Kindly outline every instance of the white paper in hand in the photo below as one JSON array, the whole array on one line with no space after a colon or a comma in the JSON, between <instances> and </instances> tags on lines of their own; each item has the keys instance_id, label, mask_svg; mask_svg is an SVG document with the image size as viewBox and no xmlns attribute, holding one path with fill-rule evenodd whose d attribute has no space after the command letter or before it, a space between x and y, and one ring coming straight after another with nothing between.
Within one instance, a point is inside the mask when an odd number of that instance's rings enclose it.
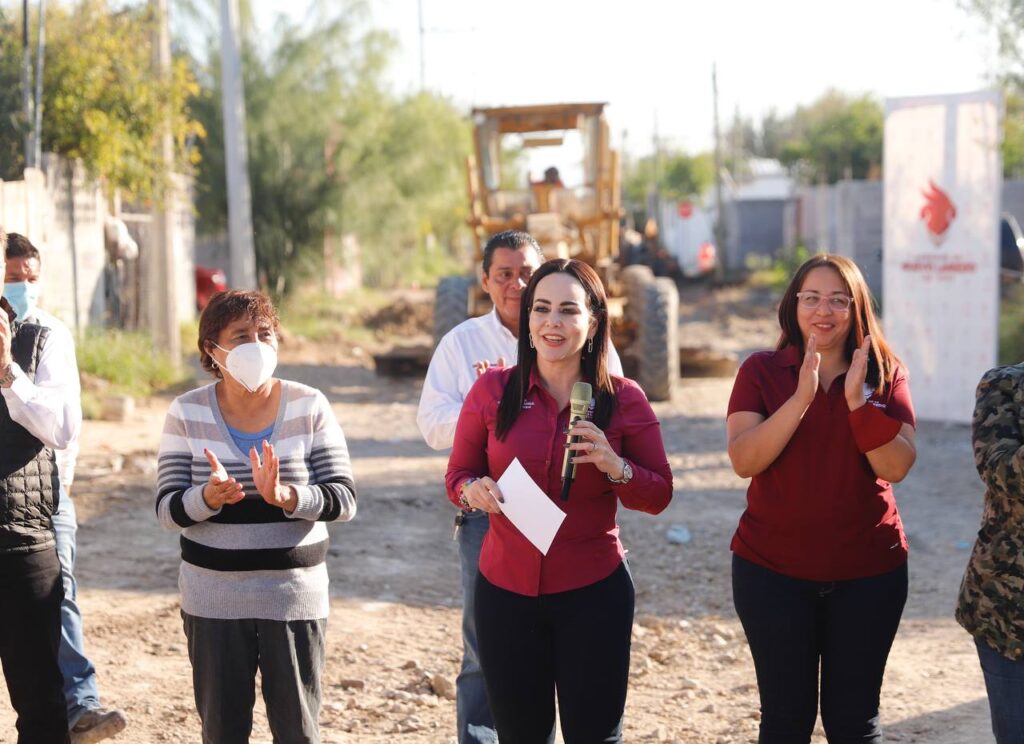
<instances>
[{"instance_id":1,"label":"white paper in hand","mask_svg":"<svg viewBox=\"0 0 1024 744\"><path fill-rule=\"evenodd\" d=\"M525 470L518 459L514 458L497 483L503 497L502 512L516 527L545 556L566 514L555 505Z\"/></svg>"}]
</instances>

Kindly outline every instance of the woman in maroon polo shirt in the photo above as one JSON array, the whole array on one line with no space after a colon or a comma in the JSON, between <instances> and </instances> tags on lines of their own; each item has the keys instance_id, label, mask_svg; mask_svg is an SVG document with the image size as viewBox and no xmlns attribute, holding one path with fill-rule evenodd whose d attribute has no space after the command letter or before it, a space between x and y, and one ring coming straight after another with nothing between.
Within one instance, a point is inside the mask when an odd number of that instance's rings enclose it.
<instances>
[{"instance_id":1,"label":"woman in maroon polo shirt","mask_svg":"<svg viewBox=\"0 0 1024 744\"><path fill-rule=\"evenodd\" d=\"M446 477L450 500L465 509L479 509L490 513L490 527L483 545L474 605L481 666L501 743L541 744L554 738L555 689L565 744L621 741L635 594L616 525L616 504L650 513L663 511L672 497L672 477L655 414L637 384L607 372L608 320L606 294L595 271L578 260L554 260L543 264L534 274L522 298L517 367L487 370L474 385L463 404ZM502 497L496 481L516 457L537 484L567 515L546 555L542 555L501 512ZM578 468L566 502L559 498L572 386L582 379L595 389L590 415L571 429L581 440L573 447Z\"/></svg>"},{"instance_id":2,"label":"woman in maroon polo shirt","mask_svg":"<svg viewBox=\"0 0 1024 744\"><path fill-rule=\"evenodd\" d=\"M738 371L728 410L728 452L736 474L751 478L746 507L732 542L734 600L755 664L761 701L760 744L809 742L815 722L820 687L822 721L830 744L882 741L878 710L884 668L907 595L907 542L890 484L904 479L915 460L914 419L906 373L882 336L868 288L857 265L842 256L817 255L797 270L779 305L781 335L775 351L754 353Z\"/></svg>"}]
</instances>

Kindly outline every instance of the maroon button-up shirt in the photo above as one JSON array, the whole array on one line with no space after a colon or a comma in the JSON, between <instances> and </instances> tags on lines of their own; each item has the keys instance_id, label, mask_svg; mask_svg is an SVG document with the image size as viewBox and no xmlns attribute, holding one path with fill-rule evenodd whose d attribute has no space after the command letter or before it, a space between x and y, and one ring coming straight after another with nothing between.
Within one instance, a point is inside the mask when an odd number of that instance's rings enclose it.
<instances>
[{"instance_id":1,"label":"maroon button-up shirt","mask_svg":"<svg viewBox=\"0 0 1024 744\"><path fill-rule=\"evenodd\" d=\"M613 376L617 403L608 426L603 430L612 448L631 463L634 475L629 484L613 484L590 463L580 463L567 501L560 500L562 462L570 407L559 409L553 397L544 389L534 371L519 417L502 442L495 437L497 408L513 368L489 369L474 385L462 406L446 477L449 498L457 505L460 485L467 479L486 475L497 480L516 457L540 488L567 514L546 556L541 554L503 514L492 514L481 554L480 569L487 580L503 589L528 596L556 593L586 586L608 577L625 557L616 522L617 502L628 508L655 514L667 507L672 495L672 476L662 441L659 422L641 389L631 380Z\"/></svg>"},{"instance_id":2,"label":"maroon button-up shirt","mask_svg":"<svg viewBox=\"0 0 1024 744\"><path fill-rule=\"evenodd\" d=\"M815 581L837 581L878 575L901 566L907 559L907 542L890 483L877 477L865 455L858 449L857 438L870 442L872 432L886 428L881 416L914 426L915 419L905 370L898 366L891 384L879 395L869 394L866 405L851 413L845 400L845 374L836 378L827 393L820 388L785 449L767 469L752 478L747 494L747 506L730 546L737 555L788 576ZM739 368L727 412L752 411L768 418L796 392L801 361L795 346L780 351L755 353Z\"/></svg>"}]
</instances>

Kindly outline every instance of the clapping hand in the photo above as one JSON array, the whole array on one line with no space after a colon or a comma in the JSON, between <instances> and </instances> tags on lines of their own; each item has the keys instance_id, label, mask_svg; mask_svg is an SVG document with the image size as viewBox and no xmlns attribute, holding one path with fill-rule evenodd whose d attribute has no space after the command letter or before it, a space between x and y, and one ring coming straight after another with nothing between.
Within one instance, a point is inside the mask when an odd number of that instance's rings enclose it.
<instances>
[{"instance_id":1,"label":"clapping hand","mask_svg":"<svg viewBox=\"0 0 1024 744\"><path fill-rule=\"evenodd\" d=\"M281 485L279 478L279 459L275 454L273 446L264 440L262 444L263 455L262 461L256 447L252 447L249 452L252 469L252 473L255 486L266 503L283 508L287 511L294 511L297 501L297 496L293 488Z\"/></svg>"},{"instance_id":2,"label":"clapping hand","mask_svg":"<svg viewBox=\"0 0 1024 744\"><path fill-rule=\"evenodd\" d=\"M866 399L864 389L870 352L871 338L868 334L864 338L860 347L854 350L850 366L846 374L845 383L845 395L850 412L865 405Z\"/></svg>"},{"instance_id":3,"label":"clapping hand","mask_svg":"<svg viewBox=\"0 0 1024 744\"><path fill-rule=\"evenodd\" d=\"M210 509L219 509L226 504L234 504L243 499L245 495L242 486L234 478L230 478L226 470L212 451L204 448L204 453L211 467L211 472L208 482L203 488L202 495L205 502Z\"/></svg>"},{"instance_id":4,"label":"clapping hand","mask_svg":"<svg viewBox=\"0 0 1024 744\"><path fill-rule=\"evenodd\" d=\"M6 309L8 306L5 299L2 309L0 307L0 374L6 371L13 361L11 347L13 335L10 318Z\"/></svg>"},{"instance_id":5,"label":"clapping hand","mask_svg":"<svg viewBox=\"0 0 1024 744\"><path fill-rule=\"evenodd\" d=\"M799 371L799 377L796 395L803 404L809 407L815 398L819 385L819 369L821 358L821 354L817 352L816 336L812 332L807 343L804 359Z\"/></svg>"}]
</instances>

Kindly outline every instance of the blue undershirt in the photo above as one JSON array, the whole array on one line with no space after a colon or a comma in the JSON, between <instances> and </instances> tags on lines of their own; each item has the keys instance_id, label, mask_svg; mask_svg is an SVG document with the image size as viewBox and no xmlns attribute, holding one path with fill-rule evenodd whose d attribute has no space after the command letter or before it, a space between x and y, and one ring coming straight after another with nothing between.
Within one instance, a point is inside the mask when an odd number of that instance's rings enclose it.
<instances>
[{"instance_id":1,"label":"blue undershirt","mask_svg":"<svg viewBox=\"0 0 1024 744\"><path fill-rule=\"evenodd\" d=\"M274 428L273 424L261 431L253 433L244 432L240 431L225 423L228 431L239 450L248 458L252 447L256 447L261 459L263 458L262 445L263 440L269 441Z\"/></svg>"}]
</instances>

